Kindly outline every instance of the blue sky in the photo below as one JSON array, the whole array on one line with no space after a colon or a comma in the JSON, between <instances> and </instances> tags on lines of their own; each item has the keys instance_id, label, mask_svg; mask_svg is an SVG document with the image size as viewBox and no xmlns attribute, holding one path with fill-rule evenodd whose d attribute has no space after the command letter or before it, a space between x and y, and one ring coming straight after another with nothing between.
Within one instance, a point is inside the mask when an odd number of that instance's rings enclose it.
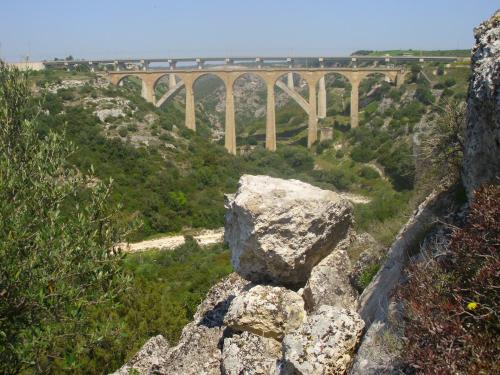
<instances>
[{"instance_id":1,"label":"blue sky","mask_svg":"<svg viewBox=\"0 0 500 375\"><path fill-rule=\"evenodd\" d=\"M123 0L119 1L111 0L0 0L0 57L11 62L29 54L32 60L49 59L71 55L77 58L217 56L280 55L346 55L358 49L469 49L473 43L472 29L500 7L498 0L282 0Z\"/></svg>"}]
</instances>

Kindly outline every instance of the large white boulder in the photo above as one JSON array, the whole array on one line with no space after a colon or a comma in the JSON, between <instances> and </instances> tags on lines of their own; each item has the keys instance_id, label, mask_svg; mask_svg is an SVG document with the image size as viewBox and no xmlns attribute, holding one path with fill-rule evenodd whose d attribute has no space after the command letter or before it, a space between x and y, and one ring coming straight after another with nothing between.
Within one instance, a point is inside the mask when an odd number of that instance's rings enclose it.
<instances>
[{"instance_id":1,"label":"large white boulder","mask_svg":"<svg viewBox=\"0 0 500 375\"><path fill-rule=\"evenodd\" d=\"M283 287L278 287L262 285L257 285L242 293L234 298L224 319L224 324L237 331L247 331L265 337L275 338L281 340L285 334L301 326L307 316L304 307L304 301L300 295Z\"/></svg>"},{"instance_id":2,"label":"large white boulder","mask_svg":"<svg viewBox=\"0 0 500 375\"><path fill-rule=\"evenodd\" d=\"M288 286L299 287L305 284L313 267L332 251L339 242L344 239L352 223L352 205L334 192L321 189L297 180L286 180L263 176L243 175L240 180L237 192L234 196L228 197L225 230L225 240L232 251L232 263L235 270L244 277L256 282L264 282L269 281Z\"/></svg>"},{"instance_id":3,"label":"large white boulder","mask_svg":"<svg viewBox=\"0 0 500 375\"><path fill-rule=\"evenodd\" d=\"M334 375L346 374L352 364L354 351L360 339L364 327L364 323L356 312L342 308L322 305L315 314L309 316L306 322L297 330L285 336L282 343L284 373L289 374L314 375Z\"/></svg>"}]
</instances>

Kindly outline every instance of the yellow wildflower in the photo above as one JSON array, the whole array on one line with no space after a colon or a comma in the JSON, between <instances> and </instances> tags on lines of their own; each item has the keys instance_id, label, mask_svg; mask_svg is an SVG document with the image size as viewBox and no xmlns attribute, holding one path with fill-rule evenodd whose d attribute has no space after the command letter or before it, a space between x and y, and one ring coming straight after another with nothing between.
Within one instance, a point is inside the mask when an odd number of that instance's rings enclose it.
<instances>
[{"instance_id":1,"label":"yellow wildflower","mask_svg":"<svg viewBox=\"0 0 500 375\"><path fill-rule=\"evenodd\" d=\"M476 302L469 302L467 305L467 309L472 311L476 309L478 305Z\"/></svg>"}]
</instances>

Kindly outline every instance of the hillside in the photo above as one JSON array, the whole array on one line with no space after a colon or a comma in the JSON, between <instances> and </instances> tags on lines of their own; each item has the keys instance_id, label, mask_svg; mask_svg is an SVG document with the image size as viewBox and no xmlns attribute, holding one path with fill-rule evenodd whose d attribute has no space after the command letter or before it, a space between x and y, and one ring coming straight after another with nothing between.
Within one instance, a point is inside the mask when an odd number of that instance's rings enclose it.
<instances>
[{"instance_id":1,"label":"hillside","mask_svg":"<svg viewBox=\"0 0 500 375\"><path fill-rule=\"evenodd\" d=\"M41 137L50 129L62 132L79 148L70 161L84 174L92 167L97 178L103 180L113 179L112 201L122 204L122 223L138 218L143 224L128 239L137 240L168 233L185 233L200 229L221 227L224 221L224 193L235 193L238 178L245 173L299 179L323 188L366 197L370 203L355 203L355 228L359 233L368 232L379 242L369 247L385 249L426 192L418 159L419 139L425 136L427 124L439 116L444 98L464 99L468 70L458 67L444 68L436 64L425 64L423 69L408 66L407 81L399 90L377 77L365 80L360 87L360 128L349 129L349 84L333 76L326 80L328 111L318 126L332 129L334 138L316 144L310 151L305 148L307 119L304 111L277 89L277 111L278 147L275 153L264 150L265 92L257 79L250 77L242 78L236 90L238 144L242 147L238 156L229 155L223 147L219 132L224 116L224 93L217 81L209 77L197 83L197 134L184 128L184 106L182 92L159 110L140 98L140 83L130 79L121 87L111 86L97 75L86 72L45 71L31 76L44 109L38 114L38 132ZM124 265L133 279L129 292L122 300L122 307L109 316L105 310L92 311L96 324L121 325L120 336L115 336L111 328L93 353L73 353L90 373L99 373L104 366L110 371L116 369L150 337L162 333L173 344L178 340L182 327L192 319L196 306L211 285L231 271L227 249L217 246L202 251L190 241L173 253L151 252L127 255ZM362 291L380 267L384 255L359 259L364 249L354 249L350 254L352 262L365 261L358 274L357 285ZM307 89L296 80L302 95L307 96Z\"/></svg>"}]
</instances>

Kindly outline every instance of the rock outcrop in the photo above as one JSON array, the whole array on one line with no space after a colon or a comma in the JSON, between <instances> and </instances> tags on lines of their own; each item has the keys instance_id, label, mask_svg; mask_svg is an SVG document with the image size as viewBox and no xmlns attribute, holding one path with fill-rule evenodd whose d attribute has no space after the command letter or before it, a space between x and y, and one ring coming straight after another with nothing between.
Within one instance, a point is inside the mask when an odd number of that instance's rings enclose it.
<instances>
[{"instance_id":1,"label":"rock outcrop","mask_svg":"<svg viewBox=\"0 0 500 375\"><path fill-rule=\"evenodd\" d=\"M240 180L238 190L235 196L228 198L225 231L225 240L231 249L233 268L244 277L255 282L273 282L281 285L299 287L305 284L313 267L329 254L332 250L346 235L352 223L352 205L334 192L323 190L297 180L285 180L262 176L243 175Z\"/></svg>"},{"instance_id":2,"label":"rock outcrop","mask_svg":"<svg viewBox=\"0 0 500 375\"><path fill-rule=\"evenodd\" d=\"M285 336L283 343L284 362L283 369L286 374L314 375L319 374L345 374L353 361L354 351L360 339L365 324L355 312L341 308L324 305L319 308L317 312L309 317L302 327L294 332Z\"/></svg>"},{"instance_id":3,"label":"rock outcrop","mask_svg":"<svg viewBox=\"0 0 500 375\"><path fill-rule=\"evenodd\" d=\"M225 324L234 330L251 332L264 337L282 339L285 334L294 330L301 326L306 316L303 298L295 292L282 287L276 287L264 285L256 285L237 297L232 301L224 320Z\"/></svg>"},{"instance_id":4,"label":"rock outcrop","mask_svg":"<svg viewBox=\"0 0 500 375\"><path fill-rule=\"evenodd\" d=\"M142 355L137 354L139 361L134 360L117 371L120 375L133 368L141 374L211 375L254 374L270 375L307 374L346 374L352 361L353 353L365 324L355 310L356 294L349 284L350 262L345 250L351 241L352 207L349 202L335 193L319 189L299 181L277 179L264 176L242 176L237 193L229 203L226 218L226 240L229 244L236 271L211 289L205 299L198 308L193 321L184 328L179 343L173 348L163 345L150 350L152 358L142 366ZM304 287L298 292L294 290L298 285Z\"/></svg>"},{"instance_id":5,"label":"rock outcrop","mask_svg":"<svg viewBox=\"0 0 500 375\"><path fill-rule=\"evenodd\" d=\"M472 74L469 86L467 123L464 156L463 171L462 175L464 184L470 197L474 189L485 183L493 183L498 184L500 180L500 53L500 10L489 20L484 22L474 30L476 43L472 51Z\"/></svg>"}]
</instances>

